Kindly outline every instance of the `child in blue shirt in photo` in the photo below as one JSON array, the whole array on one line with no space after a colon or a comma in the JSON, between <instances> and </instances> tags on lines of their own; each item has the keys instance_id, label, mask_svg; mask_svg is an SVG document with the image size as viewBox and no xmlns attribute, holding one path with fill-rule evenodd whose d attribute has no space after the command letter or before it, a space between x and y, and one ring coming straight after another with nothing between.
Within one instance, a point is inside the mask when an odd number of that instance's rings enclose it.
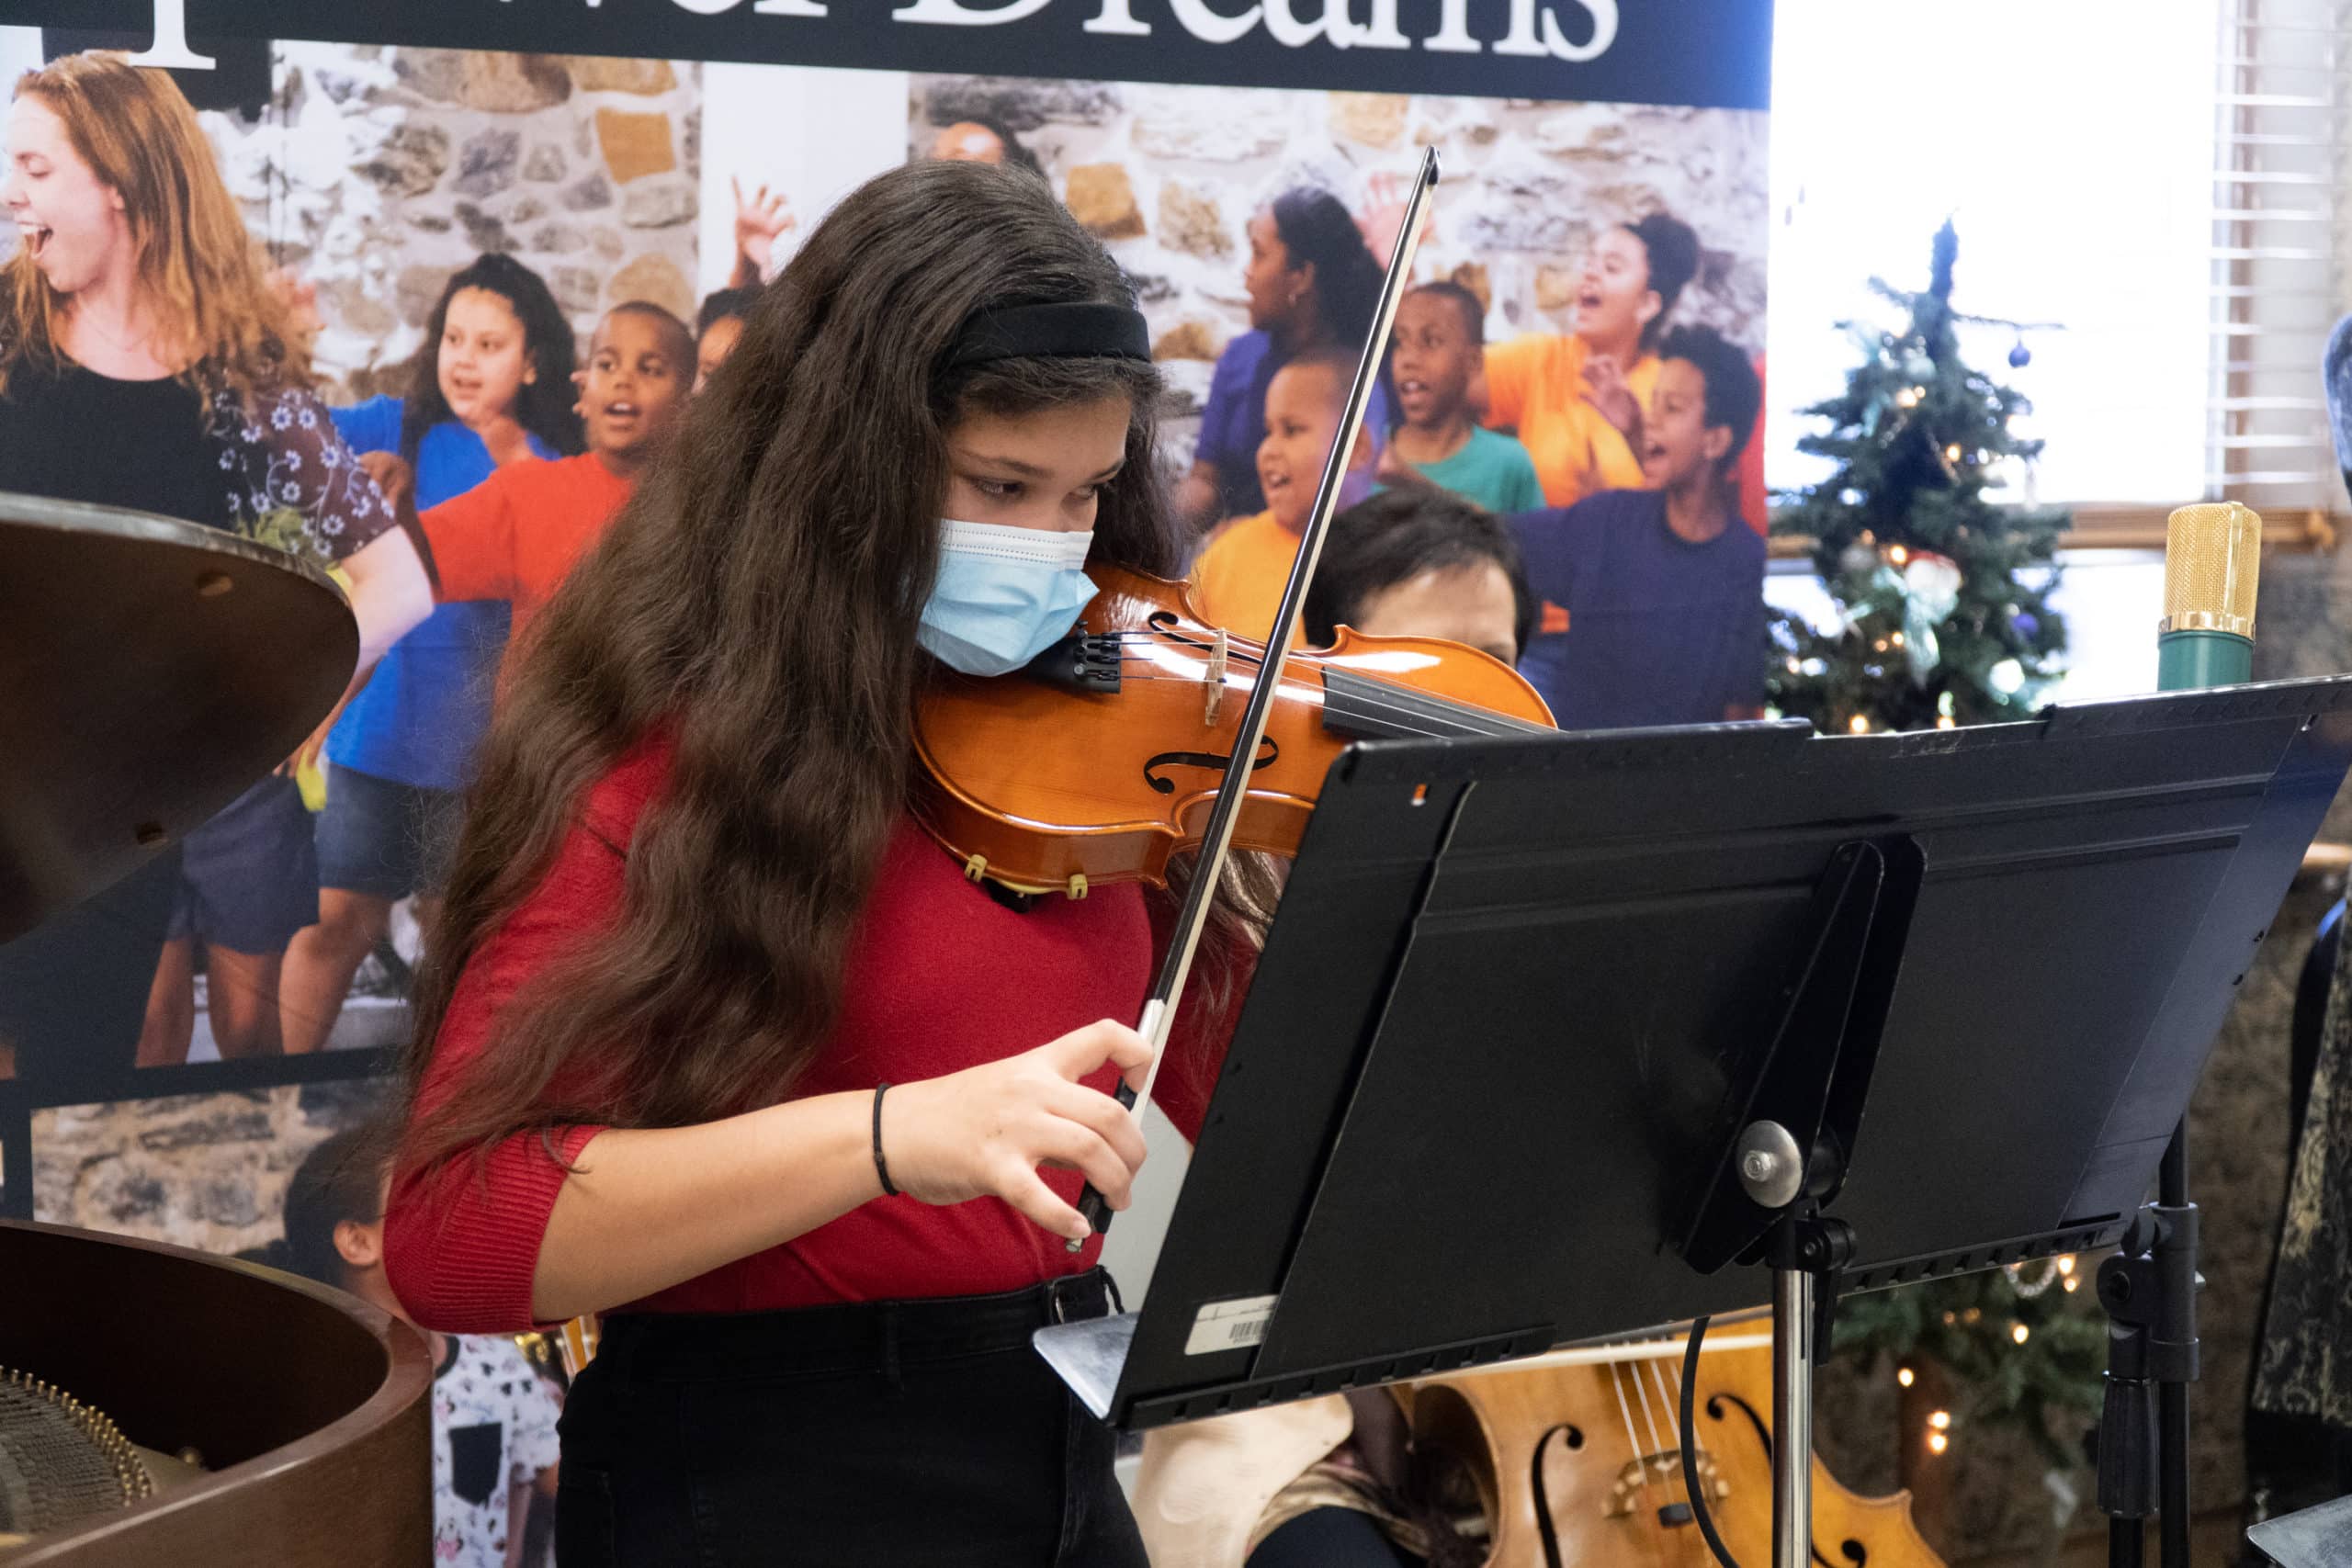
<instances>
[{"instance_id":1,"label":"child in blue shirt in photo","mask_svg":"<svg viewBox=\"0 0 2352 1568\"><path fill-rule=\"evenodd\" d=\"M1219 355L1203 412L1193 468L1179 487L1175 505L1181 521L1205 535L1217 523L1261 513L1268 505L1256 471L1256 454L1265 434L1267 398L1274 377L1295 358L1337 347L1353 355L1371 325L1385 275L1344 205L1327 191L1304 187L1285 192L1251 217L1247 229L1250 253L1242 279L1251 330L1234 338ZM1392 390L1385 369L1372 392L1364 425L1375 449L1384 445L1393 413Z\"/></svg>"},{"instance_id":2,"label":"child in blue shirt in photo","mask_svg":"<svg viewBox=\"0 0 2352 1568\"><path fill-rule=\"evenodd\" d=\"M329 733L327 803L317 822L320 922L299 932L288 949L281 982L283 1037L289 1055L322 1049L359 964L389 931L391 908L400 898L430 891L435 880L427 852L447 836L454 806L488 718L492 684L507 634L508 608L503 602L446 603L387 653ZM346 443L357 453L396 455L388 487L413 484L416 507L428 508L469 491L508 463L561 457L579 450L572 329L543 280L511 256L484 255L449 278L409 371L409 396L376 398L333 415Z\"/></svg>"},{"instance_id":3,"label":"child in blue shirt in photo","mask_svg":"<svg viewBox=\"0 0 2352 1568\"><path fill-rule=\"evenodd\" d=\"M1521 671L1543 694L1563 728L1589 729L1710 722L1761 716L1767 651L1763 537L1738 516L1736 475L1739 455L1756 423L1761 388L1747 356L1708 328L1684 327L1668 334L1638 454L1649 489L1605 491L1566 509L1533 512L1513 518L1532 589L1543 605L1538 633L1521 660Z\"/></svg>"}]
</instances>

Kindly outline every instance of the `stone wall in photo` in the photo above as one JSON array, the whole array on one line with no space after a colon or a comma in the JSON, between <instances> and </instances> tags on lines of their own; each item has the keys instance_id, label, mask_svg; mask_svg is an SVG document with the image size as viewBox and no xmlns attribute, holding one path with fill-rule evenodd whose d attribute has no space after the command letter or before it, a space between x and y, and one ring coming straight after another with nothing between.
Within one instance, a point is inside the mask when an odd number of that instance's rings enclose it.
<instances>
[{"instance_id":1,"label":"stone wall in photo","mask_svg":"<svg viewBox=\"0 0 2352 1568\"><path fill-rule=\"evenodd\" d=\"M1433 231L1417 258L1419 276L1458 276L1489 300L1488 338L1570 330L1582 260L1595 231L1663 209L1693 224L1702 243L1702 268L1674 319L1710 323L1754 352L1762 352L1768 224L1767 117L1759 113L1610 105L953 76L916 76L910 93L910 152L927 153L938 129L978 112L1008 125L1037 158L1066 201L1138 282L1159 358L1190 412L1197 410L1217 353L1249 324L1241 280L1250 214L1283 190L1304 183L1329 188L1361 215L1408 175L1424 146L1436 146L1444 164Z\"/></svg>"},{"instance_id":2,"label":"stone wall in photo","mask_svg":"<svg viewBox=\"0 0 2352 1568\"><path fill-rule=\"evenodd\" d=\"M231 113L204 115L230 186L273 259L316 284L324 326L313 349L331 401L399 389L398 376L450 273L486 251L511 253L546 278L583 342L603 310L623 299L648 299L690 320L695 307L701 68L696 62L288 42L277 47L275 102L254 125Z\"/></svg>"},{"instance_id":3,"label":"stone wall in photo","mask_svg":"<svg viewBox=\"0 0 2352 1568\"><path fill-rule=\"evenodd\" d=\"M379 1101L383 1087L371 1082L340 1082L77 1105L40 1111L33 1118L34 1211L40 1221L136 1236L231 1255L279 1239L286 1188L306 1154L330 1135L362 1122Z\"/></svg>"}]
</instances>

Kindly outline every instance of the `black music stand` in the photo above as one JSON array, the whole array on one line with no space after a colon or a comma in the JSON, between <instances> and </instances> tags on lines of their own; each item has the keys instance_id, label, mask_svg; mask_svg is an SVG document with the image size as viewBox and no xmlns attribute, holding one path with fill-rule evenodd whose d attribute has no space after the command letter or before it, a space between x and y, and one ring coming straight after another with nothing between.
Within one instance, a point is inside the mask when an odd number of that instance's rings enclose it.
<instances>
[{"instance_id":1,"label":"black music stand","mask_svg":"<svg viewBox=\"0 0 2352 1568\"><path fill-rule=\"evenodd\" d=\"M1332 767L1251 987L1141 1314L1042 1329L1037 1347L1099 1416L1134 1429L1501 1359L1747 1305L1775 1285L1777 1563L1803 1568L1809 1551L1810 1366L1835 1294L2114 1243L2138 1208L2244 973L2352 760L2352 677L2169 694L2048 712L2031 723L1894 736L1816 739L1800 723L1354 746Z\"/></svg>"}]
</instances>

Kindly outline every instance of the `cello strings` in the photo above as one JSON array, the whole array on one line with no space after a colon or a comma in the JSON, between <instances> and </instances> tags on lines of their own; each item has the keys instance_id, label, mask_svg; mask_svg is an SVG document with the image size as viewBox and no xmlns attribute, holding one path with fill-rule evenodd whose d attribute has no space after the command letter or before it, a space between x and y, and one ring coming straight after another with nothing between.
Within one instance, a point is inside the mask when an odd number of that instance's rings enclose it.
<instances>
[{"instance_id":1,"label":"cello strings","mask_svg":"<svg viewBox=\"0 0 2352 1568\"><path fill-rule=\"evenodd\" d=\"M1674 1438L1678 1450L1681 1439L1677 1415L1676 1401L1671 1393L1660 1359L1650 1359L1647 1364L1657 1385L1667 1419L1668 1433Z\"/></svg>"},{"instance_id":2,"label":"cello strings","mask_svg":"<svg viewBox=\"0 0 2352 1568\"><path fill-rule=\"evenodd\" d=\"M1612 1388L1619 1404L1631 1451L1642 1475L1644 1487L1647 1487L1647 1467L1642 1461L1641 1446L1631 1416L1619 1373L1619 1363L1611 1362L1609 1366Z\"/></svg>"},{"instance_id":3,"label":"cello strings","mask_svg":"<svg viewBox=\"0 0 2352 1568\"><path fill-rule=\"evenodd\" d=\"M1658 1506L1658 1500L1649 1495L1649 1455L1642 1454L1642 1441L1633 1428L1633 1409L1625 1405L1625 1380L1618 1377L1618 1360L1609 1363L1609 1385L1618 1396L1618 1416L1625 1424L1625 1452L1633 1456L1633 1472L1634 1482L1642 1490L1642 1500L1651 1506ZM1639 1380L1634 1380L1634 1387L1639 1393ZM1651 1550L1656 1551L1656 1542L1651 1542Z\"/></svg>"},{"instance_id":4,"label":"cello strings","mask_svg":"<svg viewBox=\"0 0 2352 1568\"><path fill-rule=\"evenodd\" d=\"M1646 1388L1642 1382L1638 1370L1632 1370L1631 1373L1651 1438L1651 1454L1663 1454L1666 1450L1658 1431L1651 1407Z\"/></svg>"},{"instance_id":5,"label":"cello strings","mask_svg":"<svg viewBox=\"0 0 2352 1568\"><path fill-rule=\"evenodd\" d=\"M1645 1506L1655 1510L1657 1501L1652 1492L1653 1483L1648 1457L1644 1453L1632 1419L1620 1374L1622 1362L1611 1361L1608 1366L1612 1390L1616 1395L1624 1425L1637 1484ZM1664 1543L1657 1532L1645 1531L1654 1560L1664 1562Z\"/></svg>"}]
</instances>

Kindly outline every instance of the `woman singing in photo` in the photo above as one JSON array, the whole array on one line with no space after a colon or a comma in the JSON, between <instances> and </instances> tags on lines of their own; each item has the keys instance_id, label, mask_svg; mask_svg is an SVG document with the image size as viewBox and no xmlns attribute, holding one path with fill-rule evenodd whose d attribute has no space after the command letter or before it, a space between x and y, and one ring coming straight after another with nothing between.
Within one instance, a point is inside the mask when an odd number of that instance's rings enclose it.
<instances>
[{"instance_id":1,"label":"woman singing in photo","mask_svg":"<svg viewBox=\"0 0 2352 1568\"><path fill-rule=\"evenodd\" d=\"M1108 1090L1147 1059L1135 1032L1169 898L1128 884L1030 899L972 879L910 816L912 720L925 688L949 672L1001 677L1061 637L1096 591L1086 569L1117 565L1172 576L1181 556L1150 470L1158 378L1130 286L1104 251L1034 177L975 164L928 161L876 178L831 213L752 309L741 339L598 547L565 581L512 668L471 787L407 1069L407 1130L387 1223L389 1277L419 1322L445 1331L501 1331L604 1313L604 1343L573 1388L563 1424L559 1554L567 1568L609 1563L1143 1564L1142 1547L1112 1472L1113 1443L1029 1347L1035 1327L1106 1310L1108 1292L1074 1198L1086 1179L1123 1208L1145 1144ZM1227 878L1159 1096L1181 1131L1197 1128L1239 968L1254 947L1258 905Z\"/></svg>"},{"instance_id":2,"label":"woman singing in photo","mask_svg":"<svg viewBox=\"0 0 2352 1568\"><path fill-rule=\"evenodd\" d=\"M360 636L359 674L432 609L430 586L416 550L315 398L307 362L189 105L167 74L105 53L67 55L18 79L6 129L8 169L0 195L20 243L0 276L0 490L141 510L298 549L343 568ZM223 1056L278 1048L277 968L288 939L318 918L311 826L293 779L281 773L255 785L151 867L0 953L0 1040L14 1040L38 1069L93 1066L96 1056L176 1062L187 1054L193 942L208 943L212 1028Z\"/></svg>"}]
</instances>

